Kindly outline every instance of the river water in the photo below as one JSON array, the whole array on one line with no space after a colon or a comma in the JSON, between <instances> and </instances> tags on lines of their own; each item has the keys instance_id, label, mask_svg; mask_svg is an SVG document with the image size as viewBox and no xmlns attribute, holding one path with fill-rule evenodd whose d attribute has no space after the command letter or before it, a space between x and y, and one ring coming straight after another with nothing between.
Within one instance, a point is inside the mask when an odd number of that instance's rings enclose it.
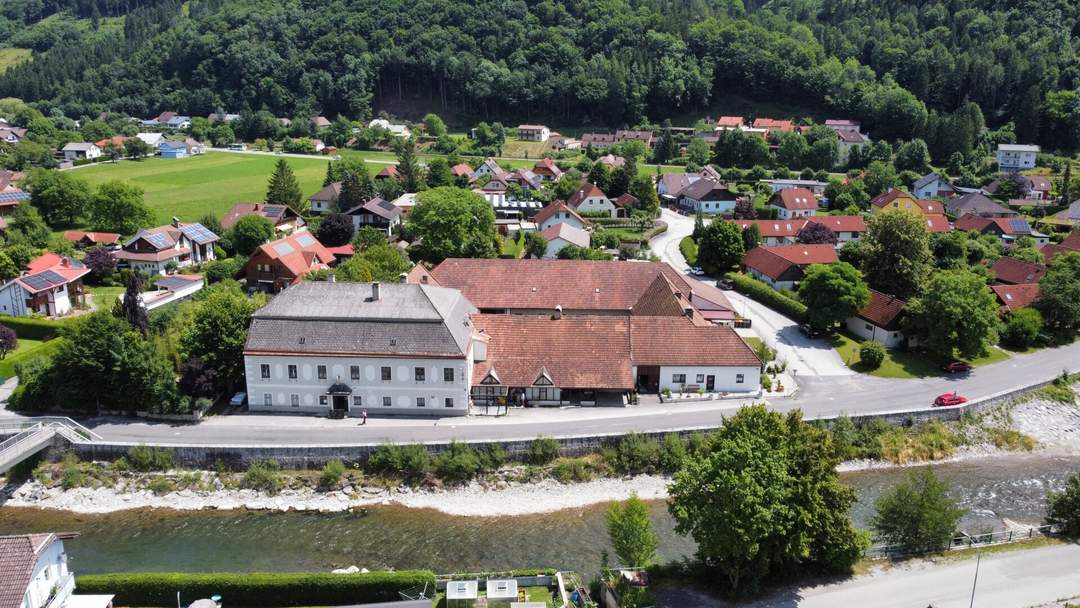
<instances>
[{"instance_id":1,"label":"river water","mask_svg":"<svg viewBox=\"0 0 1080 608\"><path fill-rule=\"evenodd\" d=\"M392 506L371 508L364 513L340 514L210 511L133 510L101 515L80 515L67 512L0 507L0 534L42 531L79 531L81 536L65 543L74 571L81 573L134 571L322 571L354 564L371 569L427 568L440 572L549 567L594 571L607 540L603 504L586 508L526 516L472 518ZM961 525L972 532L1001 526L1003 517L1023 523L1039 524L1044 514L1046 492L1060 489L1069 475L1080 470L1080 457L1030 453L937 465L934 470L953 485L953 495L968 512ZM841 478L855 488L860 498L852 514L857 524L865 526L877 495L907 475L906 469L883 469L844 473ZM650 505L664 561L694 553L694 543L676 533L663 501Z\"/></svg>"}]
</instances>

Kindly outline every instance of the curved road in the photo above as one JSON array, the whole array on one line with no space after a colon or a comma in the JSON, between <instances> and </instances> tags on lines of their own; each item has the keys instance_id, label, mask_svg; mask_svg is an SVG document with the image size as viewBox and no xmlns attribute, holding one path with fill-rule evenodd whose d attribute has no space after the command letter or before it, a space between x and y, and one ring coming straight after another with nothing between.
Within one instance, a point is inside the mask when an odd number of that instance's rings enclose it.
<instances>
[{"instance_id":1,"label":"curved road","mask_svg":"<svg viewBox=\"0 0 1080 608\"><path fill-rule=\"evenodd\" d=\"M513 411L509 416L430 419L371 419L362 427L355 419L339 420L289 415L246 414L212 417L197 425L161 423L102 417L82 421L109 441L204 445L251 445L255 444L340 445L383 442L391 439L399 442L532 439L539 434L554 436L593 435L715 427L746 401L717 401L668 405L644 395L642 404L629 408L572 408ZM1005 361L978 368L966 376L912 380L892 380L853 374L844 367L837 354L824 342L805 340L790 319L734 296L732 301L745 306L758 333L789 360L789 369L798 369L799 391L792 397L771 399L769 405L780 412L801 408L808 418L926 408L938 393L957 391L974 400L1054 377L1067 367L1070 372L1080 371L1080 343L1013 357ZM652 242L654 251L684 270L677 242L692 231L693 220L664 211L670 229ZM16 415L0 411L0 420Z\"/></svg>"}]
</instances>

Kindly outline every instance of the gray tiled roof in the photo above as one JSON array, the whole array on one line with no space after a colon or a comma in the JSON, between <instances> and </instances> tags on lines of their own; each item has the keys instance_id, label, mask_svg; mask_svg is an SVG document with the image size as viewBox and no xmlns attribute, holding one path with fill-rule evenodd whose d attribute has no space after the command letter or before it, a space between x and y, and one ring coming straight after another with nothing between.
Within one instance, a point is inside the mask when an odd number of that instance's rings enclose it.
<instances>
[{"instance_id":1,"label":"gray tiled roof","mask_svg":"<svg viewBox=\"0 0 1080 608\"><path fill-rule=\"evenodd\" d=\"M254 315L246 347L248 351L344 353L424 354L460 356L467 351L472 329L469 315L477 311L457 290L417 284L381 284L379 300L372 300L372 283L352 283L305 282L287 289Z\"/></svg>"}]
</instances>

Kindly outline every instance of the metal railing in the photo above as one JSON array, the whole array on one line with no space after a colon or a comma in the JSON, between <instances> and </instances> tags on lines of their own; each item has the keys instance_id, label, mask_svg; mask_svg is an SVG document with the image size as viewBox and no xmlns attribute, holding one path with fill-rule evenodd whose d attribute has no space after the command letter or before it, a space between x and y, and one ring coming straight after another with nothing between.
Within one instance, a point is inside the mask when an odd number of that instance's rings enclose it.
<instances>
[{"instance_id":1,"label":"metal railing","mask_svg":"<svg viewBox=\"0 0 1080 608\"><path fill-rule=\"evenodd\" d=\"M40 417L25 418L7 421L0 420L0 433L6 432L19 432L43 423L55 427L61 427L78 436L84 441L102 440L101 436L69 417L59 416L38 416Z\"/></svg>"},{"instance_id":2,"label":"metal railing","mask_svg":"<svg viewBox=\"0 0 1080 608\"><path fill-rule=\"evenodd\" d=\"M0 422L0 432L15 432L12 436L0 442L0 465L16 463L32 453L42 448L44 444L58 434L70 443L85 443L102 439L99 435L68 417L47 416L11 422ZM22 453L29 450L27 454Z\"/></svg>"},{"instance_id":3,"label":"metal railing","mask_svg":"<svg viewBox=\"0 0 1080 608\"><path fill-rule=\"evenodd\" d=\"M963 532L953 537L945 551L979 548L1027 541L1035 538L1055 535L1060 531L1055 525L1044 525L1025 528L1015 528L976 534L971 534ZM876 545L868 548L864 554L866 557L874 559L911 557L921 554L898 546Z\"/></svg>"}]
</instances>

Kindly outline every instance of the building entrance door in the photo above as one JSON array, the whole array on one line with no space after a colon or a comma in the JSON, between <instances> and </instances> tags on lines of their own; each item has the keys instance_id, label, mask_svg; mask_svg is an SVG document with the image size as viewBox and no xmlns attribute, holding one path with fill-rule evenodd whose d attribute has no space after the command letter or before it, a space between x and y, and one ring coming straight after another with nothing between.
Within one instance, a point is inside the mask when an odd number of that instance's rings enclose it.
<instances>
[{"instance_id":1,"label":"building entrance door","mask_svg":"<svg viewBox=\"0 0 1080 608\"><path fill-rule=\"evenodd\" d=\"M715 387L715 375L707 375L706 380L706 386L705 388L707 392L712 392Z\"/></svg>"}]
</instances>

